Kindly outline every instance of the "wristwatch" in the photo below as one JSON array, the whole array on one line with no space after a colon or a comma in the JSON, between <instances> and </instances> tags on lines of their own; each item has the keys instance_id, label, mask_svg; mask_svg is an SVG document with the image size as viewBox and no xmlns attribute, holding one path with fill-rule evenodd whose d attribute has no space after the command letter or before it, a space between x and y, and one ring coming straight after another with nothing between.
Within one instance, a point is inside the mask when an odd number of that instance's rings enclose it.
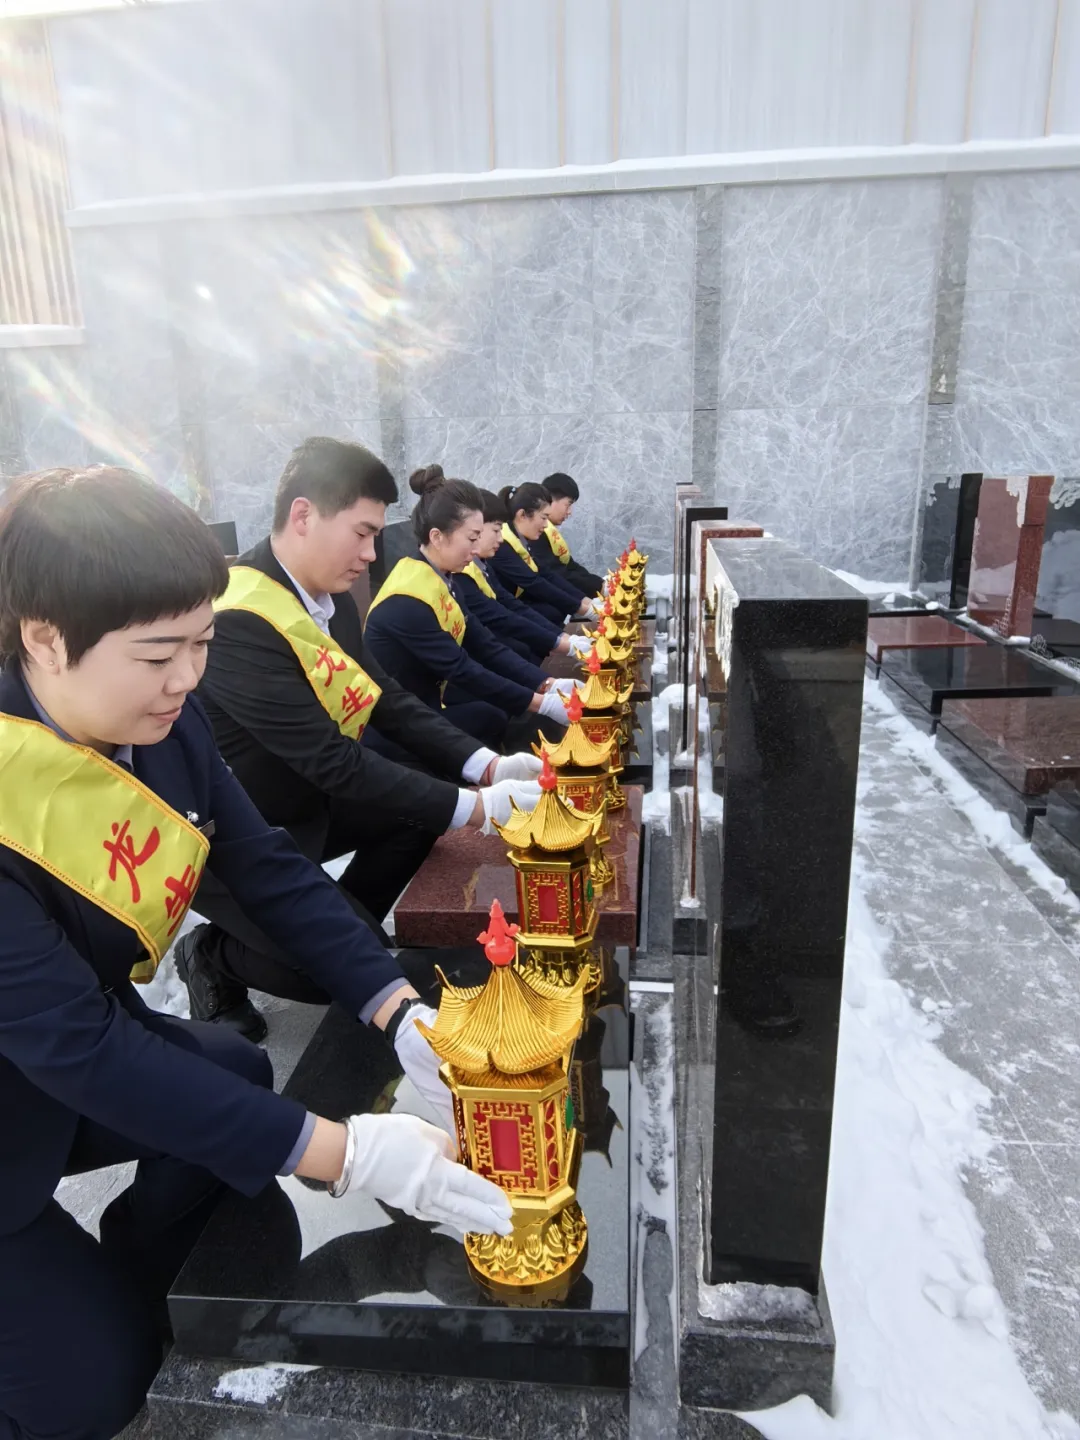
<instances>
[{"instance_id":1,"label":"wristwatch","mask_svg":"<svg viewBox=\"0 0 1080 1440\"><path fill-rule=\"evenodd\" d=\"M425 1003L419 996L411 996L403 999L390 1017L383 1031L384 1036L388 1044L394 1045L398 1031L405 1018L411 1009Z\"/></svg>"}]
</instances>

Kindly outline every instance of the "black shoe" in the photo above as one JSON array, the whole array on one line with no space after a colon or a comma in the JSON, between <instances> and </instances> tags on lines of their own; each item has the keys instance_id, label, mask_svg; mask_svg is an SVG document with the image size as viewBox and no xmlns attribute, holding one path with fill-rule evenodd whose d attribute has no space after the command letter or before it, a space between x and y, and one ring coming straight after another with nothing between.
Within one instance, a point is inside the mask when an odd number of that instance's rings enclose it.
<instances>
[{"instance_id":1,"label":"black shoe","mask_svg":"<svg viewBox=\"0 0 1080 1440\"><path fill-rule=\"evenodd\" d=\"M180 938L175 945L174 954L177 971L188 990L192 1018L222 1024L256 1044L266 1036L268 1028L265 1019L250 1001L245 987L218 974L199 947L200 935L208 927L200 926Z\"/></svg>"}]
</instances>

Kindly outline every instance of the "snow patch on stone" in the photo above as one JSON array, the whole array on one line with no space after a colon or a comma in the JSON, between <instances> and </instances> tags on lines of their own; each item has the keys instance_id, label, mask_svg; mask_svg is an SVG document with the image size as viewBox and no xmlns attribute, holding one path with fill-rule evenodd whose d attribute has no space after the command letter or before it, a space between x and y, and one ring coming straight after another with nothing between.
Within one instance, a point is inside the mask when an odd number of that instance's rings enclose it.
<instances>
[{"instance_id":1,"label":"snow patch on stone","mask_svg":"<svg viewBox=\"0 0 1080 1440\"><path fill-rule=\"evenodd\" d=\"M309 1365L275 1362L227 1372L220 1377L214 1391L215 1396L252 1404L265 1405L283 1394L295 1374L314 1370L321 1367Z\"/></svg>"}]
</instances>

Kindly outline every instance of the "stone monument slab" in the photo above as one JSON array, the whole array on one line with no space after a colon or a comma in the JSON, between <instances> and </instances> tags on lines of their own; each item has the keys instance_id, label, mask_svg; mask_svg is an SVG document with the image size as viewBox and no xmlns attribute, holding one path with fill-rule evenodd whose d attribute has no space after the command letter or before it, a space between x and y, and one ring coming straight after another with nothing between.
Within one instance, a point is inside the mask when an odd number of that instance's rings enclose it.
<instances>
[{"instance_id":1,"label":"stone monument slab","mask_svg":"<svg viewBox=\"0 0 1080 1440\"><path fill-rule=\"evenodd\" d=\"M961 608L966 604L975 524L982 474L969 473L960 476L936 477L927 492L924 503L916 578L917 590L923 595L949 608Z\"/></svg>"},{"instance_id":2,"label":"stone monument slab","mask_svg":"<svg viewBox=\"0 0 1080 1440\"><path fill-rule=\"evenodd\" d=\"M1032 838L1033 849L1070 885L1075 894L1080 895L1080 787L1075 783L1062 783L1048 793L1046 814L1035 819Z\"/></svg>"},{"instance_id":3,"label":"stone monument slab","mask_svg":"<svg viewBox=\"0 0 1080 1440\"><path fill-rule=\"evenodd\" d=\"M1080 477L1057 477L1052 487L1047 511L1037 594L1037 605L1057 622L1076 624L1080 635Z\"/></svg>"},{"instance_id":4,"label":"stone monument slab","mask_svg":"<svg viewBox=\"0 0 1080 1440\"><path fill-rule=\"evenodd\" d=\"M449 1231L405 1216L362 1195L333 1201L322 1185L284 1176L255 1199L226 1194L173 1287L168 1303L177 1350L184 1355L334 1366L387 1373L624 1389L629 1382L629 1024L621 1006L596 1011L574 1052L580 1061L577 1090L591 1100L591 1113L583 1106L584 1149L577 1194L589 1226L589 1260L565 1302L534 1309L492 1301L471 1279L460 1239ZM336 1007L331 1007L284 1091L322 1115L338 1116L360 1111L423 1111L423 1102L403 1077L391 1048ZM477 983L487 963L480 953L455 973L462 983Z\"/></svg>"},{"instance_id":5,"label":"stone monument slab","mask_svg":"<svg viewBox=\"0 0 1080 1440\"><path fill-rule=\"evenodd\" d=\"M470 945L483 928L493 899L499 899L509 922L518 921L514 872L507 859L507 844L498 836L485 836L468 827L442 835L395 907L395 936L399 945L412 947ZM626 785L627 807L608 815L611 840L605 852L616 873L616 879L602 890L598 903L598 943L605 946L637 946L642 851L641 838L642 789Z\"/></svg>"},{"instance_id":6,"label":"stone monument slab","mask_svg":"<svg viewBox=\"0 0 1080 1440\"><path fill-rule=\"evenodd\" d=\"M1080 779L1080 695L1037 698L945 701L937 734L937 744L991 801L1007 811L1025 835L1029 837L1034 819L1046 810L1046 792L1062 781Z\"/></svg>"},{"instance_id":7,"label":"stone monument slab","mask_svg":"<svg viewBox=\"0 0 1080 1440\"><path fill-rule=\"evenodd\" d=\"M867 636L867 654L870 661L878 668L887 652L956 647L987 644L983 638L938 615L918 616L887 616L869 617Z\"/></svg>"},{"instance_id":8,"label":"stone monument slab","mask_svg":"<svg viewBox=\"0 0 1080 1440\"><path fill-rule=\"evenodd\" d=\"M1076 687L1047 666L1037 664L1015 649L996 644L986 646L890 653L883 660L880 677L882 685L909 717L931 731L936 729L943 703L949 699L1018 698L1076 693Z\"/></svg>"},{"instance_id":9,"label":"stone monument slab","mask_svg":"<svg viewBox=\"0 0 1080 1440\"><path fill-rule=\"evenodd\" d=\"M972 619L994 629L1001 637L1030 636L1041 561L1044 531L1052 479L1049 475L1006 478L983 478L974 538L967 608Z\"/></svg>"},{"instance_id":10,"label":"stone monument slab","mask_svg":"<svg viewBox=\"0 0 1080 1440\"><path fill-rule=\"evenodd\" d=\"M765 538L716 543L709 558L716 590L715 644L726 681L727 717L716 885L704 887L706 948L676 975L680 1241L680 1390L685 1402L744 1410L772 1406L802 1392L829 1406L834 1341L820 1274L846 927L868 609L865 597L784 542ZM702 846L717 847L716 832L701 830Z\"/></svg>"}]
</instances>

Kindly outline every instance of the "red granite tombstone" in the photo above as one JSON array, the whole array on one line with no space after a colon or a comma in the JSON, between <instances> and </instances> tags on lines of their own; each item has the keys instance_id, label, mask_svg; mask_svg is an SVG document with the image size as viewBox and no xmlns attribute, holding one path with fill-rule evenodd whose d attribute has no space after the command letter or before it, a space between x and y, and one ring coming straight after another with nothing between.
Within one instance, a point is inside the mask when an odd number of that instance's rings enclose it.
<instances>
[{"instance_id":1,"label":"red granite tombstone","mask_svg":"<svg viewBox=\"0 0 1080 1440\"><path fill-rule=\"evenodd\" d=\"M986 762L995 773L1023 795L1040 795L1061 781L1080 780L1080 695L1037 698L948 701L943 704L941 726Z\"/></svg>"},{"instance_id":2,"label":"red granite tombstone","mask_svg":"<svg viewBox=\"0 0 1080 1440\"><path fill-rule=\"evenodd\" d=\"M967 612L975 620L1004 637L1031 635L1048 502L1053 476L1032 476L982 479L972 556Z\"/></svg>"},{"instance_id":3,"label":"red granite tombstone","mask_svg":"<svg viewBox=\"0 0 1080 1440\"><path fill-rule=\"evenodd\" d=\"M925 615L916 617L873 617L869 620L866 647L869 658L875 665L880 665L885 653L892 650L933 649L986 644L983 638L939 616Z\"/></svg>"},{"instance_id":4,"label":"red granite tombstone","mask_svg":"<svg viewBox=\"0 0 1080 1440\"><path fill-rule=\"evenodd\" d=\"M506 842L498 835L484 836L468 826L441 836L394 909L396 943L403 946L459 946L473 943L488 913L493 899L499 899L509 922L518 920L515 872L509 861ZM637 945L641 858L641 820L643 792L638 786L626 785L627 807L608 814L611 840L604 853L616 872L615 881L603 888L598 900L598 944L609 947Z\"/></svg>"}]
</instances>

